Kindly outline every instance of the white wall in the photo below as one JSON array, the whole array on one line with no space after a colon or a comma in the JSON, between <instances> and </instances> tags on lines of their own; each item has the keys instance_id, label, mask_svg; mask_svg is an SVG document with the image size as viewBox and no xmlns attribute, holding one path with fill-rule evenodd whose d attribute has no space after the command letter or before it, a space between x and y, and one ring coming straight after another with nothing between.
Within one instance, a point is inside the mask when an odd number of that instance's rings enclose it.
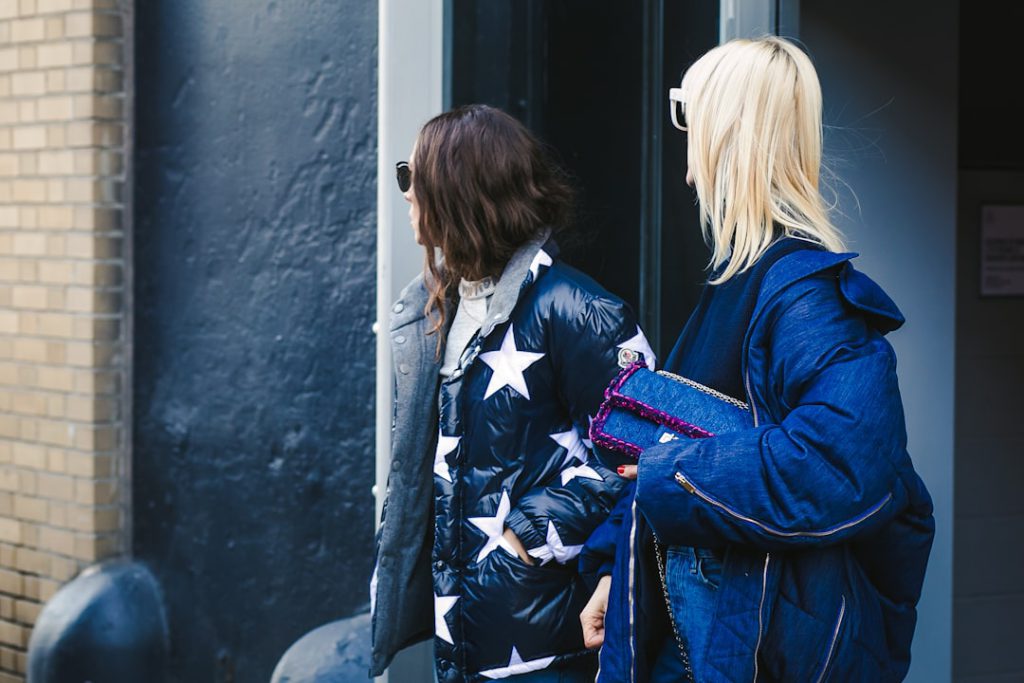
<instances>
[{"instance_id":1,"label":"white wall","mask_svg":"<svg viewBox=\"0 0 1024 683\"><path fill-rule=\"evenodd\" d=\"M387 324L390 308L404 284L422 270L423 251L413 239L407 215L408 208L395 183L395 162L407 159L419 128L431 117L441 112L444 39L443 0L379 0L378 71L377 316L378 320L376 394L376 464L377 518L379 522L390 462L390 433L392 410L393 378ZM429 642L411 649L399 656L389 670L390 680L396 683L417 683L433 680L432 648Z\"/></svg>"},{"instance_id":2,"label":"white wall","mask_svg":"<svg viewBox=\"0 0 1024 683\"><path fill-rule=\"evenodd\" d=\"M954 408L955 249L957 178L957 0L935 0L927 5L868 0L856 3L802 0L800 10L800 39L806 44L822 78L827 124L839 127L826 132L827 161L860 200L859 210L848 188L840 193L845 216L839 220L855 250L864 254L855 265L876 279L892 296L909 320L906 327L890 336L898 354L900 382L906 410L911 454L935 501L937 531L920 608L909 681L932 683L951 680Z\"/></svg>"}]
</instances>

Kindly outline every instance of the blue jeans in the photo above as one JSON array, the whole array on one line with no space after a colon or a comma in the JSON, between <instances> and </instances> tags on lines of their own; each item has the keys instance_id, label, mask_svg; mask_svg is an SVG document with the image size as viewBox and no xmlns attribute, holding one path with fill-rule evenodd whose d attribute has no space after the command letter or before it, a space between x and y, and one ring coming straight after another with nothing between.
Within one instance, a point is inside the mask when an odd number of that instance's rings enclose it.
<instances>
[{"instance_id":1,"label":"blue jeans","mask_svg":"<svg viewBox=\"0 0 1024 683\"><path fill-rule=\"evenodd\" d=\"M717 589L721 582L722 564L716 553L705 549L681 547L669 547L666 554L666 569L665 576L673 618L685 645L694 679L698 683L714 680L714 675L708 671L705 662L709 636L714 617L717 600ZM651 678L652 683L666 683L685 679L682 657L674 634L670 634L655 661Z\"/></svg>"}]
</instances>

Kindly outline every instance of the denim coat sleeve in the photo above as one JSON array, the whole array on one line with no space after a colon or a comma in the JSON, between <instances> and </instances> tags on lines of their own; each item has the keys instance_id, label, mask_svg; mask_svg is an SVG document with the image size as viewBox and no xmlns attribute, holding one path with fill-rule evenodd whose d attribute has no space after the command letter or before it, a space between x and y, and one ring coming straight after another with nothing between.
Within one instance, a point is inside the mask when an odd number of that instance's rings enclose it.
<instances>
[{"instance_id":1,"label":"denim coat sleeve","mask_svg":"<svg viewBox=\"0 0 1024 683\"><path fill-rule=\"evenodd\" d=\"M752 328L747 364L748 390L754 408L761 411L758 427L699 440L677 441L647 449L640 458L636 502L662 542L707 547L739 542L768 550L840 543L887 523L906 505L907 493L899 474L909 468L903 410L897 382L895 353L880 333L868 325L864 316L846 304L834 275L824 274L800 280L778 293Z\"/></svg>"},{"instance_id":2,"label":"denim coat sleeve","mask_svg":"<svg viewBox=\"0 0 1024 683\"><path fill-rule=\"evenodd\" d=\"M630 511L633 500L634 483L630 482L620 495L619 501L608 516L593 532L587 540L581 552L579 560L579 570L593 587L601 576L613 575L617 545L622 535L622 529L626 516Z\"/></svg>"},{"instance_id":3,"label":"denim coat sleeve","mask_svg":"<svg viewBox=\"0 0 1024 683\"><path fill-rule=\"evenodd\" d=\"M592 449L581 443L588 438L590 417L595 413L603 400L604 390L621 369L618 364L619 345L637 337L640 331L627 304L599 297L575 301L551 311L549 321L549 346L556 386L579 440L576 461L568 457L561 471L549 481L526 492L509 513L505 523L520 539L528 550L539 548L550 542L548 523L552 522L564 546L580 546L606 517L617 501L620 493L627 483L596 456Z\"/></svg>"}]
</instances>

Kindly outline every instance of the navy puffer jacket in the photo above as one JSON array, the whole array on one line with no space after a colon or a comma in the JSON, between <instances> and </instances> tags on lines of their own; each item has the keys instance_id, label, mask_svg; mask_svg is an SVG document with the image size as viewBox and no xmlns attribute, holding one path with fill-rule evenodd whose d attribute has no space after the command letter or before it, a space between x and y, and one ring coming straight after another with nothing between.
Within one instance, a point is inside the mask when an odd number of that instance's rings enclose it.
<instances>
[{"instance_id":1,"label":"navy puffer jacket","mask_svg":"<svg viewBox=\"0 0 1024 683\"><path fill-rule=\"evenodd\" d=\"M433 477L433 500L401 501L401 519L394 519L396 497L411 497L410 488L390 485L375 574L374 668L386 663L398 648L424 636L423 624L431 623L439 678L442 683L494 679L539 670L579 657L594 657L583 646L579 615L590 595L576 568L576 557L591 532L608 516L625 482L596 459L587 437L589 423L619 365L640 355L655 360L628 307L586 276L559 261L554 243L540 239L522 247L509 263L498 284L481 331L467 346L456 372L442 383L423 382L417 394L396 402L395 432L404 432L418 402L437 402L432 439L419 444L419 476ZM403 378L426 364L436 374L435 337L424 337L428 322L422 316L423 285L419 281L406 290L400 310L417 305L417 318L393 327L400 396ZM424 541L432 543L428 568L425 543L404 551L407 556L418 555L420 561L386 562L419 519L432 513L434 522ZM424 569L432 572L433 612L409 619L402 610L422 610L423 601L406 594ZM501 537L511 527L535 561L526 565Z\"/></svg>"}]
</instances>

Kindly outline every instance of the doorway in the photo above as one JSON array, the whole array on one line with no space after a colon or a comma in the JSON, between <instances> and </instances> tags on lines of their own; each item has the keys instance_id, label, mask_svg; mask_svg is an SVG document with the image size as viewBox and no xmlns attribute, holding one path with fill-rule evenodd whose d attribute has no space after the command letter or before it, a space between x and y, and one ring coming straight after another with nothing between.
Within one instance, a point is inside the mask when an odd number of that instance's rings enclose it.
<instances>
[{"instance_id":1,"label":"doorway","mask_svg":"<svg viewBox=\"0 0 1024 683\"><path fill-rule=\"evenodd\" d=\"M452 0L450 10L450 62L448 90L452 106L479 102L499 107L521 120L551 148L556 159L571 176L578 193L577 225L562 245L567 261L589 274L633 306L659 357L670 349L682 323L698 298L708 252L700 234L694 194L685 184L685 135L672 127L668 119L667 89L678 85L682 72L696 57L719 43L719 3L668 3L663 0L646 0L636 3L594 3L583 0L499 0L483 3L472 0Z\"/></svg>"}]
</instances>

